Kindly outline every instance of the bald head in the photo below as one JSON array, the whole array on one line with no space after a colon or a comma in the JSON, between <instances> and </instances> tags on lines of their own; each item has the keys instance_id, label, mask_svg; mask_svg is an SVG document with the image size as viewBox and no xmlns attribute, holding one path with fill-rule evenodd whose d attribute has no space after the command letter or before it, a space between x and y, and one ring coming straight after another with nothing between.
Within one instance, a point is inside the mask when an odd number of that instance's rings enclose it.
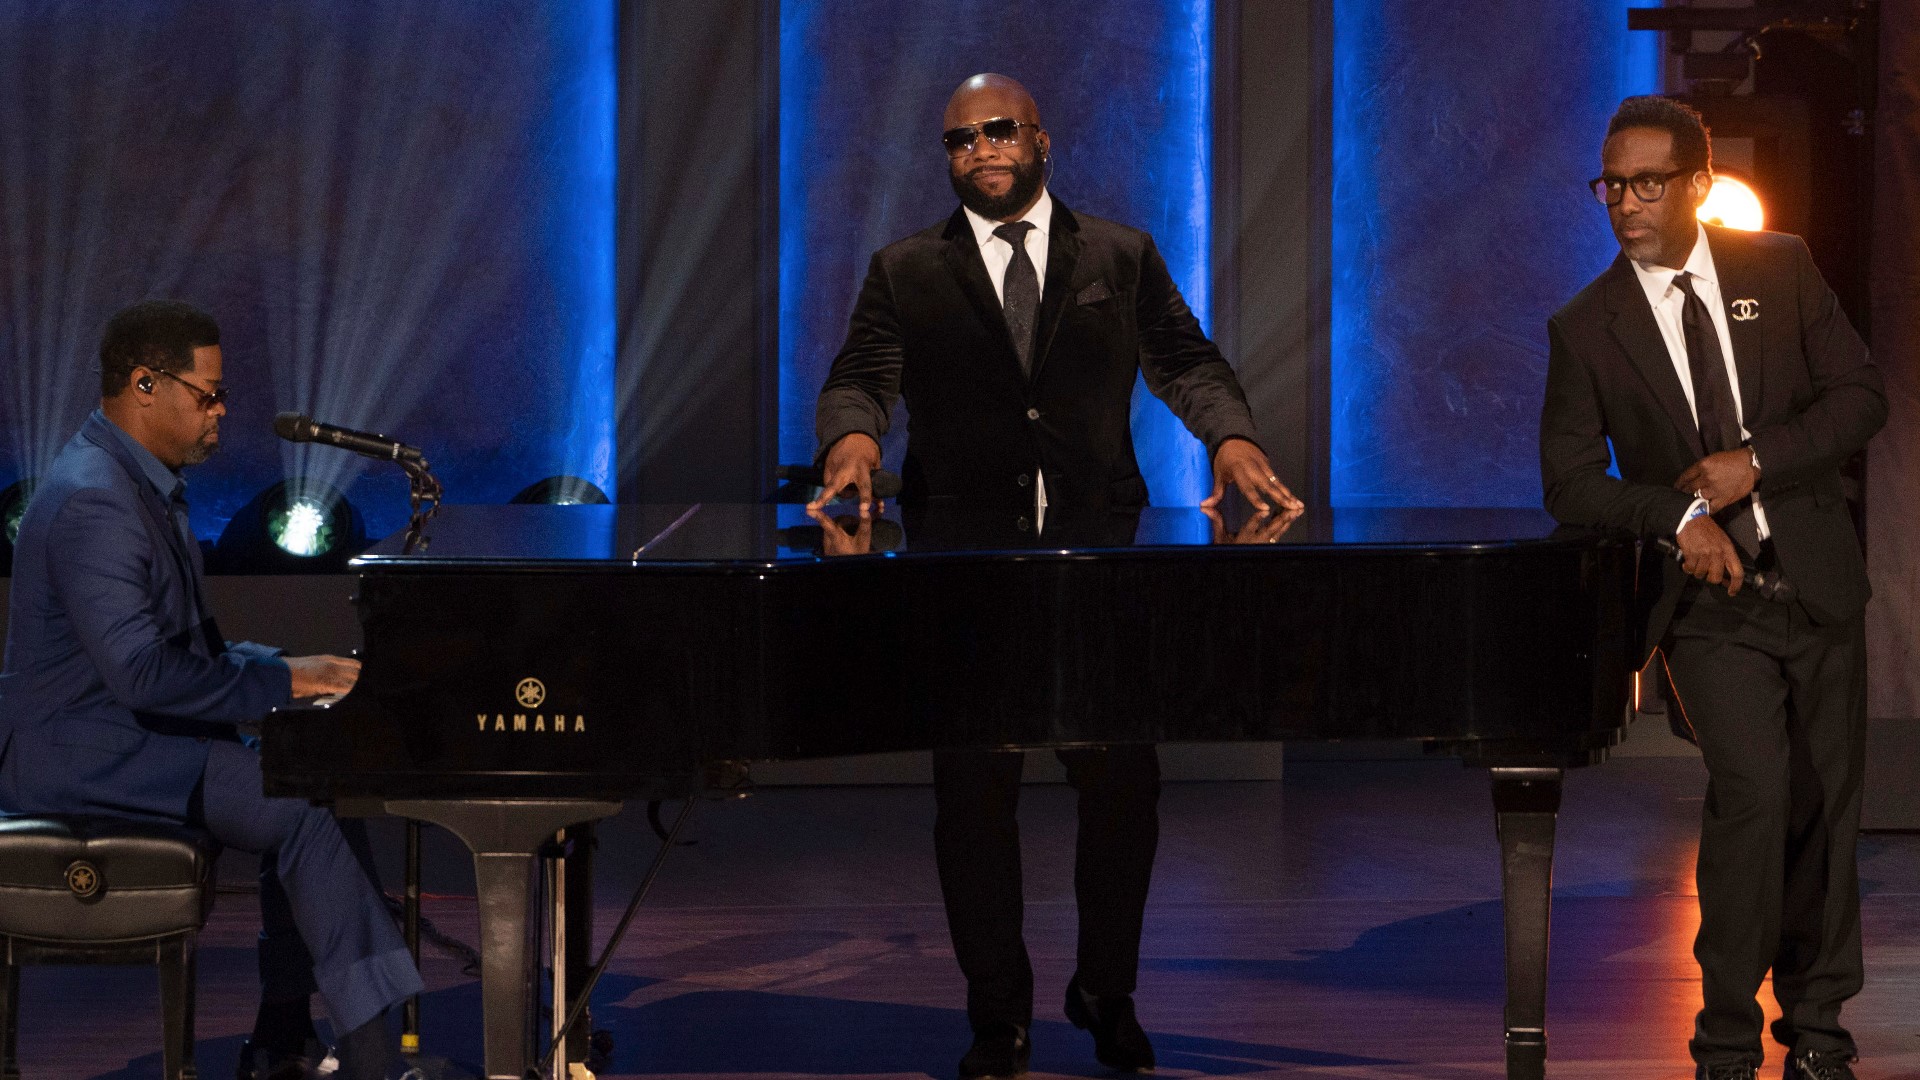
<instances>
[{"instance_id":1,"label":"bald head","mask_svg":"<svg viewBox=\"0 0 1920 1080\"><path fill-rule=\"evenodd\" d=\"M983 73L968 78L953 93L945 109L942 126L943 130L974 124L994 117L1008 117L1027 124L1039 125L1037 105L1026 89L1014 79L999 74Z\"/></svg>"}]
</instances>

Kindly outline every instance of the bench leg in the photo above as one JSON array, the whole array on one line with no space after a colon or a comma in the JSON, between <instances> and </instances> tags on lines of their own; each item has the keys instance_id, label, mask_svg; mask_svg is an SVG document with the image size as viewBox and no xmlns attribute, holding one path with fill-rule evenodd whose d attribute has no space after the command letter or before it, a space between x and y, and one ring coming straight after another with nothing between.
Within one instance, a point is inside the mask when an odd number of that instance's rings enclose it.
<instances>
[{"instance_id":1,"label":"bench leg","mask_svg":"<svg viewBox=\"0 0 1920 1080\"><path fill-rule=\"evenodd\" d=\"M160 943L158 956L163 1018L163 1075L166 1080L198 1080L193 1062L195 981L195 934L187 933Z\"/></svg>"},{"instance_id":2,"label":"bench leg","mask_svg":"<svg viewBox=\"0 0 1920 1080\"><path fill-rule=\"evenodd\" d=\"M4 966L4 974L0 974L0 1080L20 1080L20 1073L17 1062L17 1044L19 989L19 967L8 961Z\"/></svg>"}]
</instances>

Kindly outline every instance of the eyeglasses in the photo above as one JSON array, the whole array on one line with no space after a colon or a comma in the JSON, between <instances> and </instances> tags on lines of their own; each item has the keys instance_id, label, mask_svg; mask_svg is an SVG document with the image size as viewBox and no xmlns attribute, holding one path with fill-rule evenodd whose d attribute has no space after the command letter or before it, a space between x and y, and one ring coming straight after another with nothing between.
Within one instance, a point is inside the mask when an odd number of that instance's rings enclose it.
<instances>
[{"instance_id":1,"label":"eyeglasses","mask_svg":"<svg viewBox=\"0 0 1920 1080\"><path fill-rule=\"evenodd\" d=\"M1003 116L983 121L978 124L954 128L943 133L942 142L950 157L961 157L973 151L979 138L984 135L989 144L997 148L1011 147L1017 142L1020 128L1032 128L1039 131L1039 125L1020 122Z\"/></svg>"},{"instance_id":2,"label":"eyeglasses","mask_svg":"<svg viewBox=\"0 0 1920 1080\"><path fill-rule=\"evenodd\" d=\"M225 404L228 397L228 390L225 386L211 390L207 390L172 372L162 369L154 369L159 373L187 387L198 395L198 405L204 411L210 411L214 408Z\"/></svg>"},{"instance_id":3,"label":"eyeglasses","mask_svg":"<svg viewBox=\"0 0 1920 1080\"><path fill-rule=\"evenodd\" d=\"M1608 207L1616 206L1623 201L1626 189L1630 186L1641 202L1654 202L1662 198L1667 184L1676 178L1700 171L1697 167L1684 167L1665 173L1643 173L1632 177L1604 176L1589 181L1589 186L1598 200Z\"/></svg>"}]
</instances>

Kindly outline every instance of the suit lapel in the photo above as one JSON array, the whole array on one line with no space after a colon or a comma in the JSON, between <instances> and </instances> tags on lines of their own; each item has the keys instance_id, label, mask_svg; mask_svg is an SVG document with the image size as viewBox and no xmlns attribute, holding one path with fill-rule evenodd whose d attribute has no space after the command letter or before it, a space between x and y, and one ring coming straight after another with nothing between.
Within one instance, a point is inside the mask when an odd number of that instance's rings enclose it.
<instances>
[{"instance_id":1,"label":"suit lapel","mask_svg":"<svg viewBox=\"0 0 1920 1080\"><path fill-rule=\"evenodd\" d=\"M1053 202L1052 220L1049 225L1049 250L1032 367L1032 378L1037 380L1066 305L1071 302L1070 289L1081 248L1076 218L1057 198Z\"/></svg>"},{"instance_id":2,"label":"suit lapel","mask_svg":"<svg viewBox=\"0 0 1920 1080\"><path fill-rule=\"evenodd\" d=\"M1624 256L1619 256L1607 272L1606 303L1614 315L1610 329L1643 377L1675 427L1698 457L1705 457L1704 445L1670 355L1643 290Z\"/></svg>"},{"instance_id":3,"label":"suit lapel","mask_svg":"<svg viewBox=\"0 0 1920 1080\"><path fill-rule=\"evenodd\" d=\"M943 256L961 289L992 339L1002 345L1007 361L1018 371L1019 362L997 293L989 277L974 234L963 209L956 209L946 231L947 245L943 251Z\"/></svg>"},{"instance_id":4,"label":"suit lapel","mask_svg":"<svg viewBox=\"0 0 1920 1080\"><path fill-rule=\"evenodd\" d=\"M1766 314L1755 308L1752 318L1736 319L1736 301L1756 301L1761 293L1761 269L1748 258L1748 248L1731 231L1710 225L1705 226L1732 348L1734 363L1740 381L1741 415L1750 431L1762 416L1765 345L1761 319Z\"/></svg>"},{"instance_id":5,"label":"suit lapel","mask_svg":"<svg viewBox=\"0 0 1920 1080\"><path fill-rule=\"evenodd\" d=\"M200 568L197 550L189 552L172 519L170 508L154 490L139 462L135 460L117 436L107 430L93 430L88 433L88 438L111 455L131 480L138 501L145 515L151 534L168 552L184 596L192 598L194 603L204 605L198 598L198 579Z\"/></svg>"}]
</instances>

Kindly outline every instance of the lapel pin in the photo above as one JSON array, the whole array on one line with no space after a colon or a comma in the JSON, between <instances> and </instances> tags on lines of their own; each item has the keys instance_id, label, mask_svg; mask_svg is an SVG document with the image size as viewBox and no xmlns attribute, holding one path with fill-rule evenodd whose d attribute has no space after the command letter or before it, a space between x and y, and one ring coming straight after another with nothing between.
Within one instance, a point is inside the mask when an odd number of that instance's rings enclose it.
<instances>
[{"instance_id":1,"label":"lapel pin","mask_svg":"<svg viewBox=\"0 0 1920 1080\"><path fill-rule=\"evenodd\" d=\"M1759 310L1758 300L1748 298L1734 300L1730 306L1733 319L1737 321L1750 321L1758 318Z\"/></svg>"}]
</instances>

